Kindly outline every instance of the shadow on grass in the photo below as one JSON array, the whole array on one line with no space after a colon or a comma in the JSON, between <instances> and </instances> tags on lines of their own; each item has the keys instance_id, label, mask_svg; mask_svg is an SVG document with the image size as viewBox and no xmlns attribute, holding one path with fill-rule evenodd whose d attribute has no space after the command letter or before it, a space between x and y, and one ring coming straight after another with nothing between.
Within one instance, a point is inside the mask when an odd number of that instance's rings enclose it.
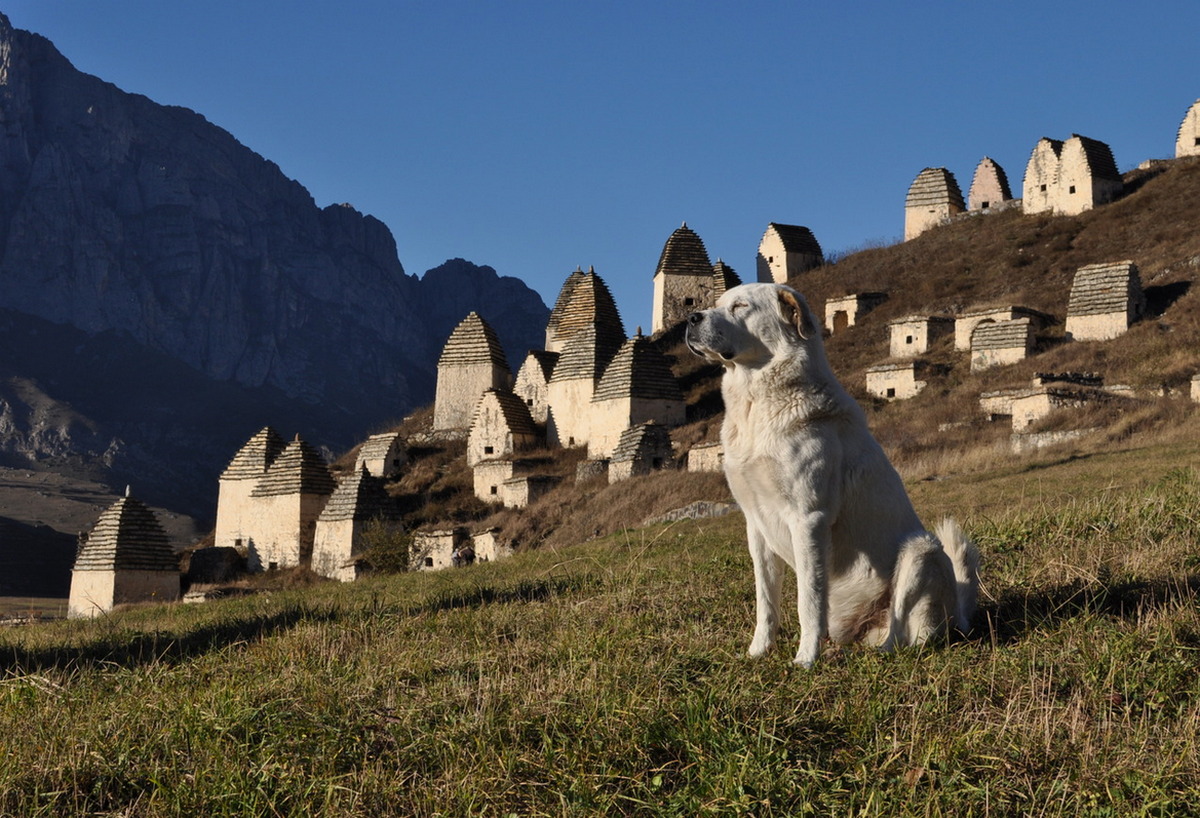
<instances>
[{"instance_id":1,"label":"shadow on grass","mask_svg":"<svg viewBox=\"0 0 1200 818\"><path fill-rule=\"evenodd\" d=\"M155 664L175 664L212 651L243 643L250 643L292 628L301 623L329 621L336 617L336 611L296 606L274 614L241 618L232 618L200 626L192 631L180 634L161 632L134 632L116 627L109 633L101 633L82 645L39 648L11 647L0 652L0 674L21 674L50 669L66 670L100 665L130 668Z\"/></svg>"},{"instance_id":2,"label":"shadow on grass","mask_svg":"<svg viewBox=\"0 0 1200 818\"><path fill-rule=\"evenodd\" d=\"M1055 628L1068 621L1083 616L1098 616L1132 620L1151 610L1182 601L1193 605L1200 596L1200 576L1193 575L1169 580L1128 582L1109 584L1076 582L1045 589L1009 589L996 602L982 605L976 616L974 632L977 638L992 640L999 644L1012 644L1034 632ZM1200 633L1194 639L1200 647Z\"/></svg>"},{"instance_id":3,"label":"shadow on grass","mask_svg":"<svg viewBox=\"0 0 1200 818\"><path fill-rule=\"evenodd\" d=\"M491 604L524 603L543 601L559 594L575 592L595 587L597 580L576 575L543 579L522 581L511 587L501 588L486 586L443 592L430 602L416 607L418 611L436 612Z\"/></svg>"}]
</instances>

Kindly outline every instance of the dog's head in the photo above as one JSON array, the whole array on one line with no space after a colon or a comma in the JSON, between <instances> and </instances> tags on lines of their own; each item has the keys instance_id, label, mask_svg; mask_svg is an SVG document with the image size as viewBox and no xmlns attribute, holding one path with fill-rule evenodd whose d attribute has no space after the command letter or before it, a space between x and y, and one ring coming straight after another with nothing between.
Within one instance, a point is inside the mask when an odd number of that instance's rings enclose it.
<instances>
[{"instance_id":1,"label":"dog's head","mask_svg":"<svg viewBox=\"0 0 1200 818\"><path fill-rule=\"evenodd\" d=\"M687 320L686 339L688 346L695 354L726 366L760 366L778 355L787 355L812 344L820 344L821 332L803 296L788 286L766 283L750 283L731 288L721 297L714 308L693 313Z\"/></svg>"}]
</instances>

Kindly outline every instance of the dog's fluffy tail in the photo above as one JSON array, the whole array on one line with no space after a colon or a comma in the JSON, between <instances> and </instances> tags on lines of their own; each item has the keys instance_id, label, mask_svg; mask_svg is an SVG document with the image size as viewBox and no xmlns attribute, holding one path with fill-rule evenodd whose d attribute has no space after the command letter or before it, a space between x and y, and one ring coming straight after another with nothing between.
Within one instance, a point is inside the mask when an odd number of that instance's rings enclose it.
<instances>
[{"instance_id":1,"label":"dog's fluffy tail","mask_svg":"<svg viewBox=\"0 0 1200 818\"><path fill-rule=\"evenodd\" d=\"M979 555L976 547L953 518L944 518L939 525L935 533L952 564L956 582L957 600L955 615L955 627L964 632L968 631L977 605L979 578Z\"/></svg>"}]
</instances>

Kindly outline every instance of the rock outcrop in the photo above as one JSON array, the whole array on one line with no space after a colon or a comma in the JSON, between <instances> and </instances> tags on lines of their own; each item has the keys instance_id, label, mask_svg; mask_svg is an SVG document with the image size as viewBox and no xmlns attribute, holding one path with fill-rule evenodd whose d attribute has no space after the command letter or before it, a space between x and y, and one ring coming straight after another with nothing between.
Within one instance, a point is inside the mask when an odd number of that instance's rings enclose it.
<instances>
[{"instance_id":1,"label":"rock outcrop","mask_svg":"<svg viewBox=\"0 0 1200 818\"><path fill-rule=\"evenodd\" d=\"M44 38L15 28L0 14L0 308L0 344L12 352L0 361L0 454L27 462L78 455L106 467L123 462L142 473L141 487L181 479L189 471L214 487L221 463L245 435L269 422L334 448L349 446L369 429L432 400L438 351L455 323L471 309L485 310L503 343L520 359L527 348L538 347L548 311L539 296L518 280L456 258L421 278L406 274L387 226L345 204L319 207L301 184L194 111L161 105L77 70ZM42 340L72 353L55 357L43 351ZM79 356L93 355L90 369Z\"/></svg>"}]
</instances>

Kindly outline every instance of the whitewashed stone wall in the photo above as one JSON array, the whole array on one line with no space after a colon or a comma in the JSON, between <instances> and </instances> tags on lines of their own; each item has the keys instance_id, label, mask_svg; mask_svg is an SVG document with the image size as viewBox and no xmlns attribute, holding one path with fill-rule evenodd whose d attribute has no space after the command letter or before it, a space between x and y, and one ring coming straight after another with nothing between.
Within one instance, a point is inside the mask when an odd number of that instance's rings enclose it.
<instances>
[{"instance_id":1,"label":"whitewashed stone wall","mask_svg":"<svg viewBox=\"0 0 1200 818\"><path fill-rule=\"evenodd\" d=\"M542 475L531 475L514 477L504 482L501 488L501 496L504 505L509 508L525 508L552 490L558 483L558 478Z\"/></svg>"},{"instance_id":2,"label":"whitewashed stone wall","mask_svg":"<svg viewBox=\"0 0 1200 818\"><path fill-rule=\"evenodd\" d=\"M514 382L513 392L525 402L534 421L543 425L547 422L548 402L548 384L542 365L532 353L527 356L519 371Z\"/></svg>"},{"instance_id":3,"label":"whitewashed stone wall","mask_svg":"<svg viewBox=\"0 0 1200 818\"><path fill-rule=\"evenodd\" d=\"M539 441L532 428L513 430L499 401L504 397L489 390L480 396L473 418L467 441L466 459L469 466L474 466L483 460L504 458L520 451L525 451L535 447ZM507 399L512 400L514 396L508 395ZM528 418L523 421L528 425Z\"/></svg>"},{"instance_id":4,"label":"whitewashed stone wall","mask_svg":"<svg viewBox=\"0 0 1200 818\"><path fill-rule=\"evenodd\" d=\"M1043 138L1036 143L1026 167L1023 183L1022 207L1025 214L1034 214L1053 211L1056 197L1059 173L1059 160L1063 145L1062 141Z\"/></svg>"},{"instance_id":5,"label":"whitewashed stone wall","mask_svg":"<svg viewBox=\"0 0 1200 818\"><path fill-rule=\"evenodd\" d=\"M1175 156L1179 158L1190 156L1200 156L1200 100L1197 100L1188 110L1179 128L1177 136Z\"/></svg>"},{"instance_id":6,"label":"whitewashed stone wall","mask_svg":"<svg viewBox=\"0 0 1200 818\"><path fill-rule=\"evenodd\" d=\"M682 425L686 420L686 405L680 401L659 399L626 398L592 402L589 424L588 459L602 459L610 457L625 429L649 421L654 421L664 426L671 427Z\"/></svg>"},{"instance_id":7,"label":"whitewashed stone wall","mask_svg":"<svg viewBox=\"0 0 1200 818\"><path fill-rule=\"evenodd\" d=\"M282 569L307 564L311 558L317 519L329 497L321 495L305 494L285 494L264 496L253 498L257 514L256 524L252 535L247 542L247 563L251 572L274 568Z\"/></svg>"},{"instance_id":8,"label":"whitewashed stone wall","mask_svg":"<svg viewBox=\"0 0 1200 818\"><path fill-rule=\"evenodd\" d=\"M885 364L868 368L866 372L866 388L869 393L877 397L889 400L900 400L915 397L927 386L927 380L917 378L919 373L924 376L924 370L915 362L900 364Z\"/></svg>"},{"instance_id":9,"label":"whitewashed stone wall","mask_svg":"<svg viewBox=\"0 0 1200 818\"><path fill-rule=\"evenodd\" d=\"M473 410L483 392L489 389L509 389L511 385L511 375L504 366L483 363L460 366L439 366L435 399L434 430L465 429L469 427Z\"/></svg>"},{"instance_id":10,"label":"whitewashed stone wall","mask_svg":"<svg viewBox=\"0 0 1200 818\"><path fill-rule=\"evenodd\" d=\"M885 301L887 296L883 293L858 293L827 301L825 305L825 326L828 332L832 335L857 324L860 319L877 306Z\"/></svg>"},{"instance_id":11,"label":"whitewashed stone wall","mask_svg":"<svg viewBox=\"0 0 1200 818\"><path fill-rule=\"evenodd\" d=\"M221 547L233 547L245 556L248 552L248 544L257 522L256 500L250 496L257 483L255 479L223 479L219 481L217 516L214 537L214 545Z\"/></svg>"},{"instance_id":12,"label":"whitewashed stone wall","mask_svg":"<svg viewBox=\"0 0 1200 818\"><path fill-rule=\"evenodd\" d=\"M1110 179L1098 177L1090 164L1081 138L1076 136L1066 140L1062 150L1056 201L1053 208L1055 212L1066 215L1076 215L1112 201L1120 195L1124 186L1120 179Z\"/></svg>"},{"instance_id":13,"label":"whitewashed stone wall","mask_svg":"<svg viewBox=\"0 0 1200 818\"><path fill-rule=\"evenodd\" d=\"M926 353L937 340L954 332L954 320L948 317L934 316L909 316L889 323L890 339L890 356L894 358L907 358Z\"/></svg>"},{"instance_id":14,"label":"whitewashed stone wall","mask_svg":"<svg viewBox=\"0 0 1200 818\"><path fill-rule=\"evenodd\" d=\"M438 530L429 532L419 532L413 535L412 556L411 568L415 570L439 570L454 567L453 554L459 548L470 543L470 539L464 528Z\"/></svg>"},{"instance_id":15,"label":"whitewashed stone wall","mask_svg":"<svg viewBox=\"0 0 1200 818\"><path fill-rule=\"evenodd\" d=\"M490 528L473 534L471 540L475 554L476 562L492 562L512 556L513 551L510 546L502 545L498 538L498 529Z\"/></svg>"},{"instance_id":16,"label":"whitewashed stone wall","mask_svg":"<svg viewBox=\"0 0 1200 818\"><path fill-rule=\"evenodd\" d=\"M688 453L688 471L697 472L723 472L723 445L719 442L694 445Z\"/></svg>"},{"instance_id":17,"label":"whitewashed stone wall","mask_svg":"<svg viewBox=\"0 0 1200 818\"><path fill-rule=\"evenodd\" d=\"M711 276L706 278L701 276L664 274L659 272L653 278L652 333L656 333L668 328L685 319L693 312L713 306L716 300L713 294L713 280Z\"/></svg>"},{"instance_id":18,"label":"whitewashed stone wall","mask_svg":"<svg viewBox=\"0 0 1200 818\"><path fill-rule=\"evenodd\" d=\"M596 384L588 378L563 380L552 380L548 387L547 441L551 447L571 448L585 445L589 442L590 430L591 404Z\"/></svg>"},{"instance_id":19,"label":"whitewashed stone wall","mask_svg":"<svg viewBox=\"0 0 1200 818\"><path fill-rule=\"evenodd\" d=\"M955 350L960 351L970 351L972 334L978 325L986 321L1006 321L1028 316L1033 323L1035 331L1046 327L1051 320L1049 316L1028 308L1016 306L991 308L966 312L956 317L954 326L955 338Z\"/></svg>"},{"instance_id":20,"label":"whitewashed stone wall","mask_svg":"<svg viewBox=\"0 0 1200 818\"><path fill-rule=\"evenodd\" d=\"M180 577L179 572L131 570L77 570L72 572L68 604L68 618L90 618L112 610L117 605L146 602L172 602L180 599Z\"/></svg>"},{"instance_id":21,"label":"whitewashed stone wall","mask_svg":"<svg viewBox=\"0 0 1200 818\"><path fill-rule=\"evenodd\" d=\"M905 204L905 240L911 240L927 230L965 212L966 208L960 188L952 173L944 168L925 168L915 178L908 191Z\"/></svg>"}]
</instances>

